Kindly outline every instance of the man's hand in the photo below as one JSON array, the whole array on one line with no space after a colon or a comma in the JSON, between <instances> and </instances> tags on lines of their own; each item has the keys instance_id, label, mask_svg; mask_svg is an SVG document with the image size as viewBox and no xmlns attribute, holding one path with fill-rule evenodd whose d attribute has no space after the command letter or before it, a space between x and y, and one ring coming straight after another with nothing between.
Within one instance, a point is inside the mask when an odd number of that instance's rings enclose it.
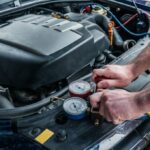
<instances>
[{"instance_id":1,"label":"man's hand","mask_svg":"<svg viewBox=\"0 0 150 150\"><path fill-rule=\"evenodd\" d=\"M120 65L106 65L108 66L104 66L106 67L102 69L97 69L93 70L93 74L92 76L93 82L94 80L97 84L97 88L100 89L104 89L114 87L124 87L130 84L134 78L136 78L132 71L131 67L129 66L131 65L118 66Z\"/></svg>"},{"instance_id":2,"label":"man's hand","mask_svg":"<svg viewBox=\"0 0 150 150\"><path fill-rule=\"evenodd\" d=\"M106 90L102 92L96 93L90 97L91 102L90 100L92 106L95 107L99 108L99 111L100 113L107 121L112 122L115 124L117 124L121 123L126 120L131 120L136 119L144 115L144 107L142 107L139 98L139 93L130 93L124 90Z\"/></svg>"}]
</instances>

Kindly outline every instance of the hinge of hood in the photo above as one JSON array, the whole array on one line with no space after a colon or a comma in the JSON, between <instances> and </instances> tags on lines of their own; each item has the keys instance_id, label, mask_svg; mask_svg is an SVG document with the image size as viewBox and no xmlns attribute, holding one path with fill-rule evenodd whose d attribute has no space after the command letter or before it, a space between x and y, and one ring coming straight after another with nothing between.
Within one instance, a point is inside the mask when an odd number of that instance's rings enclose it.
<instances>
[{"instance_id":1,"label":"hinge of hood","mask_svg":"<svg viewBox=\"0 0 150 150\"><path fill-rule=\"evenodd\" d=\"M14 4L16 8L17 7L21 6L20 0L14 0Z\"/></svg>"}]
</instances>

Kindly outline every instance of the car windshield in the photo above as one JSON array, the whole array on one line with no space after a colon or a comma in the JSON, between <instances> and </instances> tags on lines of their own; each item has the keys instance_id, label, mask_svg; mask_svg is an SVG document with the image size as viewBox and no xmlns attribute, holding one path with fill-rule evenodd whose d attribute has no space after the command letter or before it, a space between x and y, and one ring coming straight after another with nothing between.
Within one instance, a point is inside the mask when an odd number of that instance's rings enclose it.
<instances>
[{"instance_id":1,"label":"car windshield","mask_svg":"<svg viewBox=\"0 0 150 150\"><path fill-rule=\"evenodd\" d=\"M140 7L147 10L148 9L149 11L150 7L149 9L150 5L150 0L135 0L136 3L142 6ZM113 1L118 1L131 4L132 2L132 0L115 0ZM32 1L32 0L18 0L21 2ZM8 0L4 0L2 1L6 1ZM2 0L0 0L0 1L1 1ZM35 1L37 0L34 0ZM82 1L83 0L81 0L81 1ZM145 7L146 7L146 8L145 9Z\"/></svg>"},{"instance_id":2,"label":"car windshield","mask_svg":"<svg viewBox=\"0 0 150 150\"><path fill-rule=\"evenodd\" d=\"M150 0L134 0L139 4L143 4L141 5L149 6L150 8Z\"/></svg>"},{"instance_id":3,"label":"car windshield","mask_svg":"<svg viewBox=\"0 0 150 150\"><path fill-rule=\"evenodd\" d=\"M140 8L149 12L150 12L150 0L134 0L139 8ZM133 5L133 0L114 0L117 1L131 5Z\"/></svg>"}]
</instances>

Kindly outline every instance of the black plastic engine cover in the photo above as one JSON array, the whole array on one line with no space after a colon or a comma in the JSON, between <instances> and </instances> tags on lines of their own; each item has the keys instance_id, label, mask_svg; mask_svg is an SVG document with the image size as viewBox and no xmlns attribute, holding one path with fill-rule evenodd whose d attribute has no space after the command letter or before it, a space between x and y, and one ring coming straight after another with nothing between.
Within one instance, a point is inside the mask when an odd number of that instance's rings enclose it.
<instances>
[{"instance_id":1,"label":"black plastic engine cover","mask_svg":"<svg viewBox=\"0 0 150 150\"><path fill-rule=\"evenodd\" d=\"M50 16L34 15L28 15L12 20L7 24L0 27L0 69L1 67L0 76L0 84L14 87L19 88L26 88L35 89L41 86L50 84L65 78L70 75L79 70L89 63L93 59L104 50L108 48L109 44L108 40L104 33L102 33L97 25L91 22L85 20L81 23L73 22L63 19L57 19Z\"/></svg>"}]
</instances>

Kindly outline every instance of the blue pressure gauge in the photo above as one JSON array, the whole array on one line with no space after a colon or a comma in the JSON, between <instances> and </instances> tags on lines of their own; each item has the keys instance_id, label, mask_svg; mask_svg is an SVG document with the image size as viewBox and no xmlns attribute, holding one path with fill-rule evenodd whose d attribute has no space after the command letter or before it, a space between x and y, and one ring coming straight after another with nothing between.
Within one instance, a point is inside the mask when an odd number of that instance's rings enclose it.
<instances>
[{"instance_id":1,"label":"blue pressure gauge","mask_svg":"<svg viewBox=\"0 0 150 150\"><path fill-rule=\"evenodd\" d=\"M73 120L78 120L83 119L86 115L87 107L88 109L87 103L84 99L77 97L72 97L70 98L69 98L64 101L63 108L68 117L69 118Z\"/></svg>"}]
</instances>

